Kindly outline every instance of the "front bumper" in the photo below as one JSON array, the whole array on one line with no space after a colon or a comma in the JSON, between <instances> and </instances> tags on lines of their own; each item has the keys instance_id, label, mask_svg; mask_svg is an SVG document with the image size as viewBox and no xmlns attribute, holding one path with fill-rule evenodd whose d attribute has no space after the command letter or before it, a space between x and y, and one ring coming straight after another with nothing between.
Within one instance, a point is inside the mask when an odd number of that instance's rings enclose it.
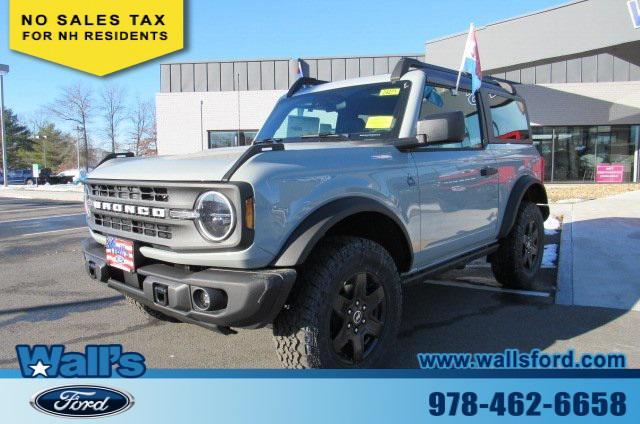
<instances>
[{"instance_id":1,"label":"front bumper","mask_svg":"<svg viewBox=\"0 0 640 424\"><path fill-rule=\"evenodd\" d=\"M221 327L242 327L259 328L272 322L285 303L296 277L296 271L291 269L235 270L210 268L196 272L161 263L144 264L133 273L128 273L106 265L105 247L91 239L87 239L83 243L86 270L92 278L106 283L111 287L129 296L155 310L184 322L197 324L215 330ZM191 295L193 289L198 287L224 290L227 300L225 307L218 310L207 312L198 311L193 307ZM166 294L162 304L157 301L154 291L159 285Z\"/></svg>"}]
</instances>

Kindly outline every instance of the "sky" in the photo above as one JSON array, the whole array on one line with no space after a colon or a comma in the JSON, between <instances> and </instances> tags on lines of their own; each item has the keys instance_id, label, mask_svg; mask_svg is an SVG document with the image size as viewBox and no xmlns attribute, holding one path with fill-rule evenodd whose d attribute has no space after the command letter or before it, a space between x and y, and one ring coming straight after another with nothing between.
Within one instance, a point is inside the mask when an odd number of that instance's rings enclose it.
<instances>
[{"instance_id":1,"label":"sky","mask_svg":"<svg viewBox=\"0 0 640 424\"><path fill-rule=\"evenodd\" d=\"M295 0L266 1L262 0L185 0L185 48L181 51L141 64L105 77L98 77L8 50L8 0L0 0L4 4L0 9L0 62L11 66L11 72L5 78L5 105L23 118L40 113L42 106L53 101L62 87L80 82L91 87L98 93L107 84L115 84L123 88L132 102L135 98L152 99L159 88L159 64L167 62L231 59L280 58L346 55L416 54L425 52L425 41L468 30L470 21L479 26L561 4L564 0L384 0L317 0L313 1Z\"/></svg>"}]
</instances>

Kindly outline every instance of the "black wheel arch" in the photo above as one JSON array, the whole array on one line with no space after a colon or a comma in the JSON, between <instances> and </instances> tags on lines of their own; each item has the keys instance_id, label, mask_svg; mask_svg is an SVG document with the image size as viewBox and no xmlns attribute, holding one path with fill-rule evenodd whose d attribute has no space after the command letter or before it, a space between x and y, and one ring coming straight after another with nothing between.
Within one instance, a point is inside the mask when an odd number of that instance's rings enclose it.
<instances>
[{"instance_id":1,"label":"black wheel arch","mask_svg":"<svg viewBox=\"0 0 640 424\"><path fill-rule=\"evenodd\" d=\"M502 238L508 235L515 223L519 207L523 200L530 201L538 205L545 221L550 213L548 205L548 199L546 191L541 181L529 175L526 175L519 178L514 185L507 201L500 231L498 237Z\"/></svg>"},{"instance_id":2,"label":"black wheel arch","mask_svg":"<svg viewBox=\"0 0 640 424\"><path fill-rule=\"evenodd\" d=\"M333 234L338 235L350 235L373 239L387 249L398 267L398 272L408 271L411 267L413 257L409 235L404 224L393 211L378 201L363 197L352 196L333 201L320 207L305 218L289 237L273 262L273 266L280 267L291 267L303 264L309 255L324 236Z\"/></svg>"}]
</instances>

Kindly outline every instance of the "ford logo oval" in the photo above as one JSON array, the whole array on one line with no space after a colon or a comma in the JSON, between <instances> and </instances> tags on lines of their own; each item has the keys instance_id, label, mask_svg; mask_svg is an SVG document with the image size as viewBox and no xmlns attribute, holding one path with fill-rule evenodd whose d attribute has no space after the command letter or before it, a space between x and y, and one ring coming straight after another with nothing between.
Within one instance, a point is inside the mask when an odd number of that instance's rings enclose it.
<instances>
[{"instance_id":1,"label":"ford logo oval","mask_svg":"<svg viewBox=\"0 0 640 424\"><path fill-rule=\"evenodd\" d=\"M99 386L81 385L73 385L54 388L41 391L34 395L30 402L33 407L39 411L50 415L75 418L81 418L102 417L121 413L133 406L134 400L130 394L119 390Z\"/></svg>"}]
</instances>

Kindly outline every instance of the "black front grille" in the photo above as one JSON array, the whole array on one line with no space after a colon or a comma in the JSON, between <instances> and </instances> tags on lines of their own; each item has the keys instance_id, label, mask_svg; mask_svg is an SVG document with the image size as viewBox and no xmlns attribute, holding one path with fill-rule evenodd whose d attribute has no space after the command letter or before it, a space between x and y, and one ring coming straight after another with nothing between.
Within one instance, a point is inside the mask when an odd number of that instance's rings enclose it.
<instances>
[{"instance_id":1,"label":"black front grille","mask_svg":"<svg viewBox=\"0 0 640 424\"><path fill-rule=\"evenodd\" d=\"M165 239L172 239L171 227L167 225L163 225L139 220L125 218L115 217L107 215L94 213L93 215L94 221L96 225L126 232Z\"/></svg>"},{"instance_id":2,"label":"black front grille","mask_svg":"<svg viewBox=\"0 0 640 424\"><path fill-rule=\"evenodd\" d=\"M169 198L167 188L159 187L133 186L123 185L89 184L90 193L94 196L108 197L129 200L137 200L161 202L168 202Z\"/></svg>"}]
</instances>

